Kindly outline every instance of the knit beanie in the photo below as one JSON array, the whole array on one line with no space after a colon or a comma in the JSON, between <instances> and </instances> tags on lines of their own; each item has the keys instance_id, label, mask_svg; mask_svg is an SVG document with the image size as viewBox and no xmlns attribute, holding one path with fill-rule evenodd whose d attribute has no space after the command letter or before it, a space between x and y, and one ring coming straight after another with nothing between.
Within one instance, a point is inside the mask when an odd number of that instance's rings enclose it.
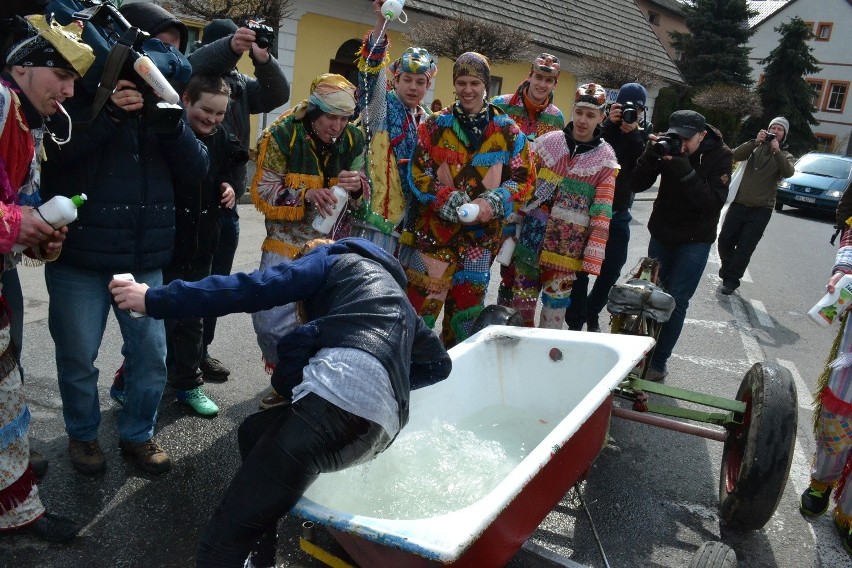
<instances>
[{"instance_id":1,"label":"knit beanie","mask_svg":"<svg viewBox=\"0 0 852 568\"><path fill-rule=\"evenodd\" d=\"M234 21L230 19L214 19L203 28L201 43L202 46L207 45L219 39L230 36L236 32L238 27Z\"/></svg>"},{"instance_id":2,"label":"knit beanie","mask_svg":"<svg viewBox=\"0 0 852 568\"><path fill-rule=\"evenodd\" d=\"M780 142L786 141L789 134L789 121L785 118L782 115L773 119L772 120L767 128L771 128L772 125L777 124L781 126L784 130L785 134L783 140L779 141Z\"/></svg>"},{"instance_id":3,"label":"knit beanie","mask_svg":"<svg viewBox=\"0 0 852 568\"><path fill-rule=\"evenodd\" d=\"M152 35L152 36L174 27L179 33L180 37L179 51L183 53L186 49L188 40L188 31L186 25L165 9L155 4L146 1L123 5L120 9L121 14L127 19L130 24Z\"/></svg>"},{"instance_id":4,"label":"knit beanie","mask_svg":"<svg viewBox=\"0 0 852 568\"><path fill-rule=\"evenodd\" d=\"M620 88L615 102L622 105L626 103L631 102L640 107L645 109L647 98L647 91L640 83L628 83L621 86Z\"/></svg>"}]
</instances>

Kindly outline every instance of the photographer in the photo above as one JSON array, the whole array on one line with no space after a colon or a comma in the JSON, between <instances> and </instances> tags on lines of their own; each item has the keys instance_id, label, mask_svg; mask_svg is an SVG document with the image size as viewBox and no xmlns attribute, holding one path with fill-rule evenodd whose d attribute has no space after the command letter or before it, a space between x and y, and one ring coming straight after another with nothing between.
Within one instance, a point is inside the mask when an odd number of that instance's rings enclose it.
<instances>
[{"instance_id":1,"label":"photographer","mask_svg":"<svg viewBox=\"0 0 852 568\"><path fill-rule=\"evenodd\" d=\"M579 272L572 288L570 305L566 311L566 322L571 330L581 330L584 322L589 332L600 332L599 315L605 306L610 288L616 283L627 258L631 218L630 209L634 196L631 183L631 173L647 139L648 132L645 114L647 91L640 83L626 83L620 89L615 102L611 105L608 116L602 124L602 138L612 146L621 169L615 180L615 190L612 215L603 263L593 286L591 293L587 295L589 278L587 273Z\"/></svg>"},{"instance_id":2,"label":"photographer","mask_svg":"<svg viewBox=\"0 0 852 568\"><path fill-rule=\"evenodd\" d=\"M239 27L230 19L215 19L204 28L200 46L189 55L193 74L218 75L225 80L231 91L229 108L222 124L239 139L244 148L248 149L250 142L250 115L269 112L287 102L290 96L290 87L281 67L271 53L268 32L267 26ZM212 274L230 274L239 239L239 224L238 205L232 208L220 210L220 232L219 243L213 255ZM208 348L214 337L216 318L204 318L204 357L201 370L208 379L226 380L230 373L229 369L218 360L208 355ZM247 52L254 65L254 78L239 72L236 68L238 61ZM234 179L237 202L245 192L248 179ZM266 32L258 42L257 28Z\"/></svg>"},{"instance_id":3,"label":"photographer","mask_svg":"<svg viewBox=\"0 0 852 568\"><path fill-rule=\"evenodd\" d=\"M653 185L657 177L661 177L658 193L648 225L651 236L647 256L661 260L659 284L676 300L676 307L669 321L663 325L646 377L650 380L661 381L668 374L666 364L680 335L690 300L700 281L716 232L721 210L727 197L732 168L732 152L724 143L720 131L706 123L702 114L689 110L679 110L671 115L666 135L649 135L650 140L632 172L631 181L635 192L644 191Z\"/></svg>"},{"instance_id":4,"label":"photographer","mask_svg":"<svg viewBox=\"0 0 852 568\"><path fill-rule=\"evenodd\" d=\"M770 220L774 206L778 181L794 174L794 157L782 148L789 129L789 122L783 117L775 117L766 129L759 132L754 140L747 141L733 151L733 160L746 162L740 166L745 168L737 193L727 212L719 235L718 250L721 261L719 276L723 279L717 291L724 295L730 295L736 290L752 256Z\"/></svg>"},{"instance_id":5,"label":"photographer","mask_svg":"<svg viewBox=\"0 0 852 568\"><path fill-rule=\"evenodd\" d=\"M168 455L153 438L159 404L166 381L166 351L165 330L162 322L133 317L113 304L106 284L118 273L132 273L136 280L153 286L162 283L162 270L171 259L175 240L175 185L196 183L206 175L208 167L207 151L180 116L166 124L158 120L151 93L136 75L118 80L109 99L87 128L75 133L72 140L60 147L47 141L47 155L42 180L42 192L46 198L59 193L69 196L86 192L89 201L79 209L78 221L70 225L62 256L45 267L45 276L49 298L49 328L56 347L57 372L72 467L89 476L105 469L105 458L97 440L101 416L98 394L98 370L94 364L103 336L110 308L116 316L123 338L125 401L118 415L120 449L143 471L162 474L171 467ZM81 91L68 101L69 114L78 121L91 117L92 94ZM149 30L176 28L172 16L160 8L164 14L154 14Z\"/></svg>"}]
</instances>

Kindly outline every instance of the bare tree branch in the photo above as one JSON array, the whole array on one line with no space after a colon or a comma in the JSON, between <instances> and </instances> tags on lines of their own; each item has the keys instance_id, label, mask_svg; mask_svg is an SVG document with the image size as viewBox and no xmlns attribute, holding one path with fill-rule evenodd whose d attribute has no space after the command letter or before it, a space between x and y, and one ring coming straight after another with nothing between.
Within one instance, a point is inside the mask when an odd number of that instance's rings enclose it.
<instances>
[{"instance_id":1,"label":"bare tree branch","mask_svg":"<svg viewBox=\"0 0 852 568\"><path fill-rule=\"evenodd\" d=\"M617 54L601 54L594 56L584 57L576 62L576 74L578 78L583 77L609 87L616 88L629 82L637 82L649 89L657 85L666 84L646 60L639 57L624 56Z\"/></svg>"},{"instance_id":2,"label":"bare tree branch","mask_svg":"<svg viewBox=\"0 0 852 568\"><path fill-rule=\"evenodd\" d=\"M492 63L519 61L529 59L533 50L529 35L491 22L463 17L455 17L450 19L425 21L413 26L405 37L410 44L427 49L431 54L455 59L464 52L475 51L487 56Z\"/></svg>"},{"instance_id":3,"label":"bare tree branch","mask_svg":"<svg viewBox=\"0 0 852 568\"><path fill-rule=\"evenodd\" d=\"M293 12L293 0L169 0L163 3L164 7L172 12L209 21L218 18L229 18L235 21L238 25L249 19L264 20L267 25L277 29L283 19Z\"/></svg>"}]
</instances>

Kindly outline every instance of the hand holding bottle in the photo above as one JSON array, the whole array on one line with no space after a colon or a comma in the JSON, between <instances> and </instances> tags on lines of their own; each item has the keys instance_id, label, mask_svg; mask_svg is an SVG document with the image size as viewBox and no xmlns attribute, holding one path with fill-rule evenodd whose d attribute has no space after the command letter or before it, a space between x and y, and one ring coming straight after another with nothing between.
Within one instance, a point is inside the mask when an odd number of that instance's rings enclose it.
<instances>
[{"instance_id":1,"label":"hand holding bottle","mask_svg":"<svg viewBox=\"0 0 852 568\"><path fill-rule=\"evenodd\" d=\"M53 252L57 252L61 247L67 232L67 227L62 227L56 231L37 214L33 214L35 208L24 206L21 209L21 225L16 244L13 248L13 252L20 252L28 248L42 247L48 255Z\"/></svg>"}]
</instances>

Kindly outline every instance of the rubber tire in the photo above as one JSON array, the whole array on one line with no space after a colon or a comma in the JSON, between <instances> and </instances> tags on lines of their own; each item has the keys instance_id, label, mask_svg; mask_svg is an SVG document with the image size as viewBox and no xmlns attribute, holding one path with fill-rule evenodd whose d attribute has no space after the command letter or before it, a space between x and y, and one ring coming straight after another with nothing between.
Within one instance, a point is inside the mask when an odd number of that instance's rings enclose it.
<instances>
[{"instance_id":1,"label":"rubber tire","mask_svg":"<svg viewBox=\"0 0 852 568\"><path fill-rule=\"evenodd\" d=\"M779 212L783 210L783 208L784 204L777 200L776 201L774 205L774 210Z\"/></svg>"},{"instance_id":2,"label":"rubber tire","mask_svg":"<svg viewBox=\"0 0 852 568\"><path fill-rule=\"evenodd\" d=\"M723 450L720 477L720 514L722 522L731 529L754 530L762 528L773 514L783 494L792 461L797 428L797 397L795 384L789 370L774 363L758 362L745 374L735 399L748 403L741 425L729 427Z\"/></svg>"},{"instance_id":3,"label":"rubber tire","mask_svg":"<svg viewBox=\"0 0 852 568\"><path fill-rule=\"evenodd\" d=\"M709 541L702 544L691 560L688 568L735 568L737 565L737 558L735 552L728 546L723 543L716 541Z\"/></svg>"}]
</instances>

